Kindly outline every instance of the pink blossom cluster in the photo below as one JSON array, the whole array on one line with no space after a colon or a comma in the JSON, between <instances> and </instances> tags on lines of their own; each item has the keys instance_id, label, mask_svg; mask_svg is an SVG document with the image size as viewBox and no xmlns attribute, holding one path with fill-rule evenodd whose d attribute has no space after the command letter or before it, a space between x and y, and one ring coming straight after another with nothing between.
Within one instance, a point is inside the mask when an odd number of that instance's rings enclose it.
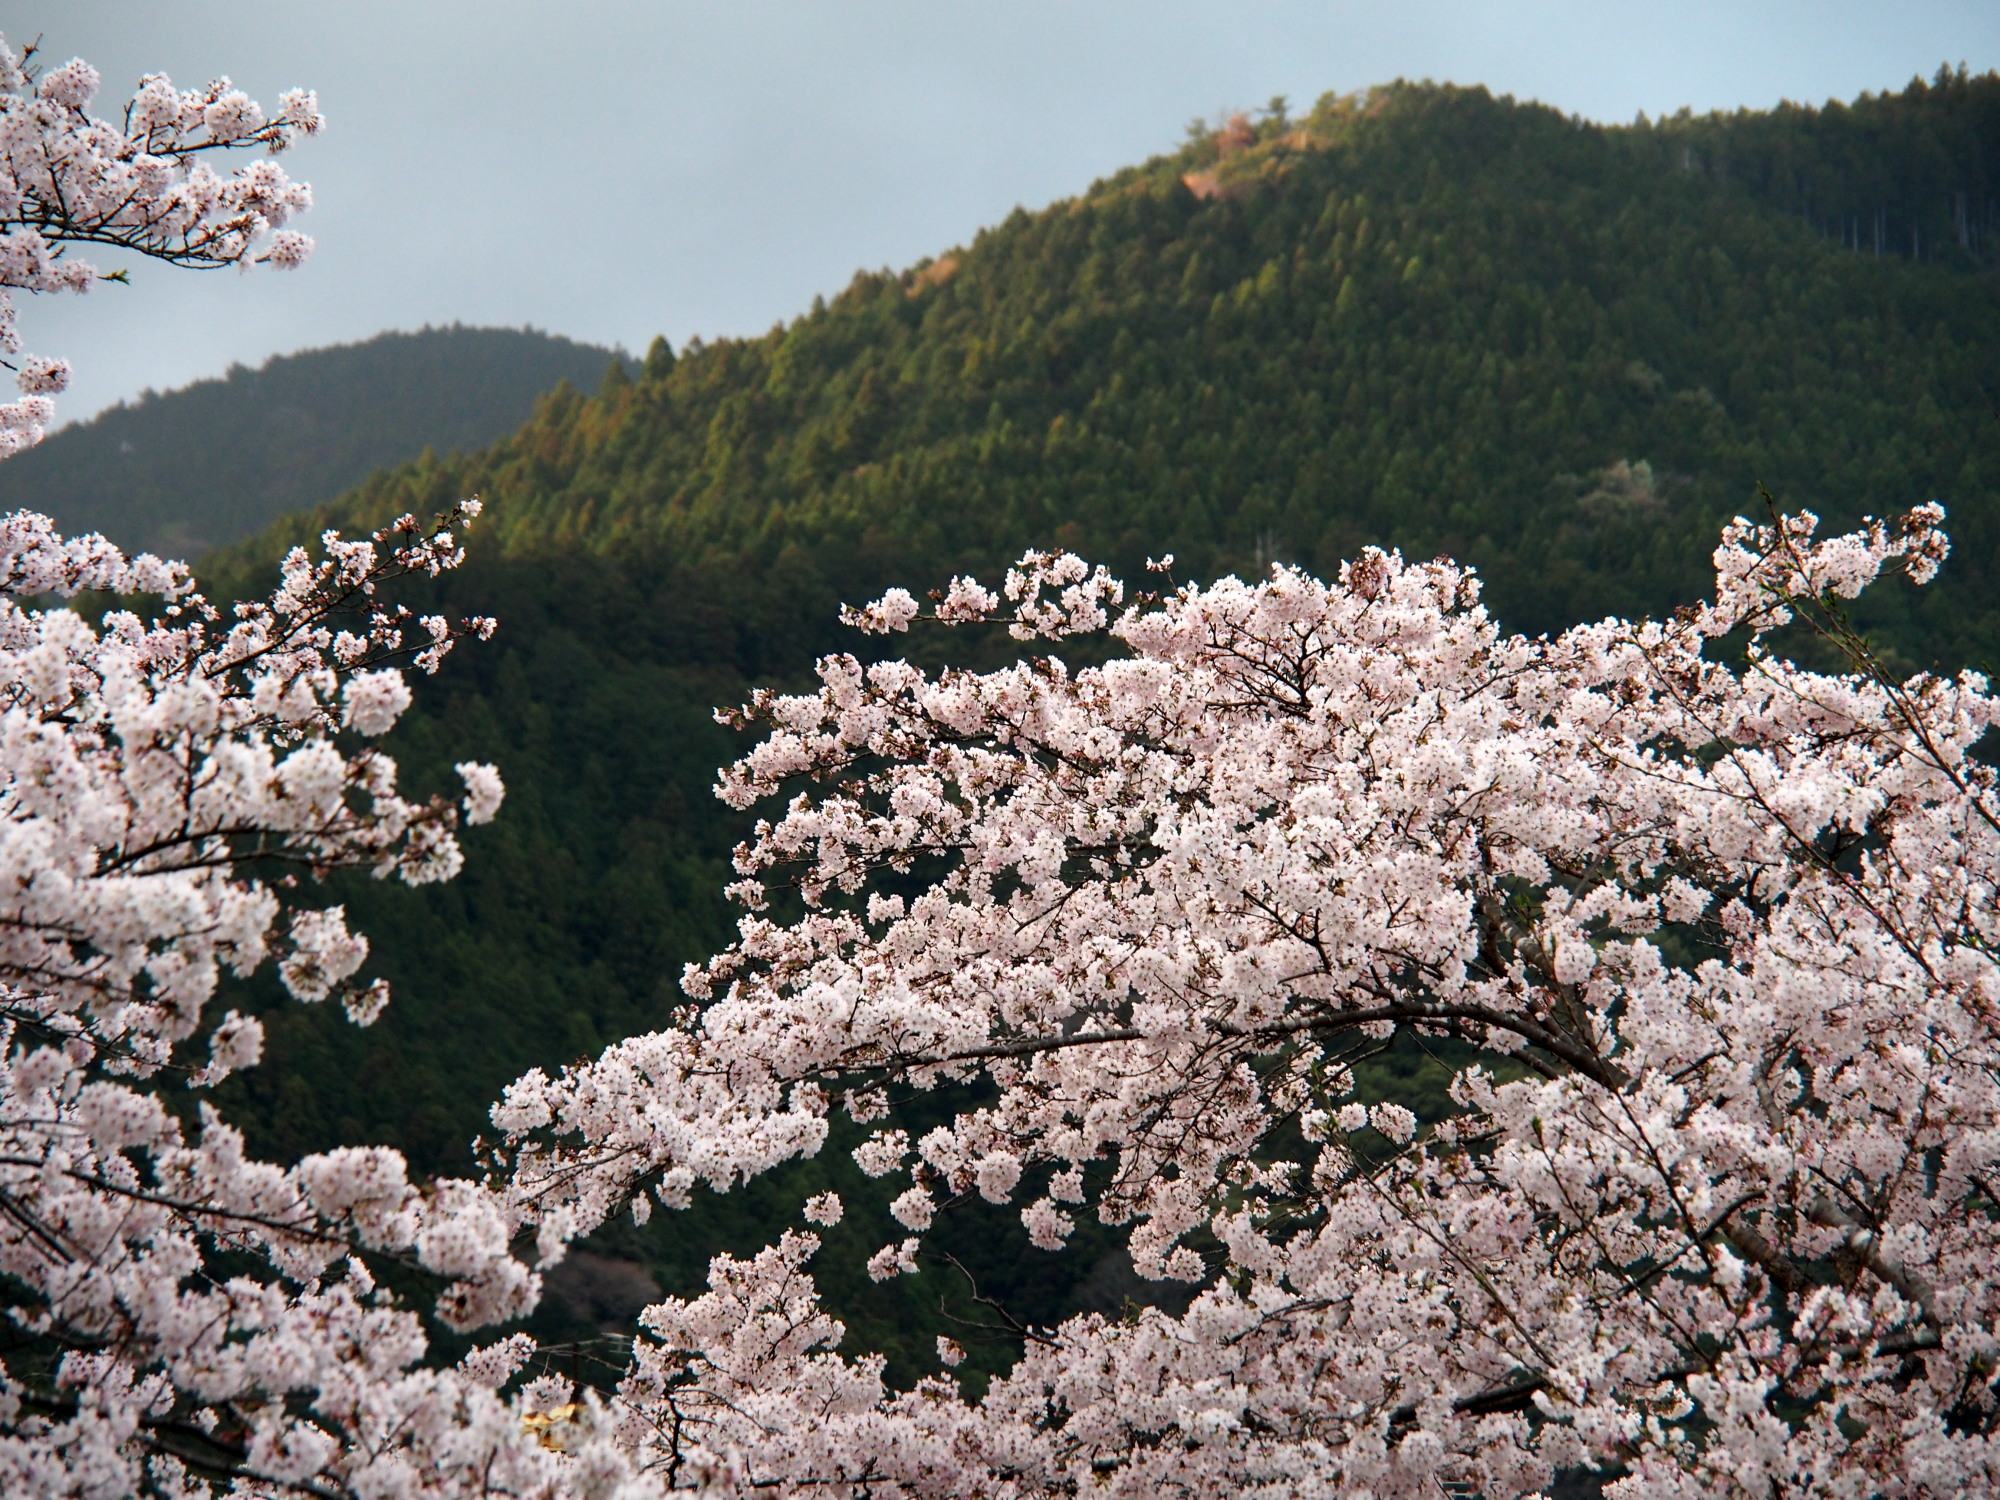
<instances>
[{"instance_id":1,"label":"pink blossom cluster","mask_svg":"<svg viewBox=\"0 0 2000 1500\"><path fill-rule=\"evenodd\" d=\"M1059 1250L1084 1212L1124 1226L1140 1274L1199 1287L1190 1310L1038 1329L1021 1363L973 1404L940 1379L894 1396L870 1358L844 1359L804 1271L810 1235L713 1268L709 1295L648 1311L618 1428L666 1485L736 1494L1013 1495L1524 1495L1568 1467L1612 1469L1615 1496L1958 1495L2000 1490L2000 794L1976 747L2000 713L1983 677L1892 676L1834 609L1892 566L1926 580L1945 554L1936 506L1822 542L1809 515L1728 528L1714 601L1665 622L1606 620L1533 641L1497 629L1466 570L1369 550L1327 585L1286 567L1127 609L1112 628L1126 655L1078 672L1047 656L985 673L828 657L812 694L759 693L741 716L768 731L718 788L734 807L782 799L737 855L740 939L684 979L694 1008L559 1075L528 1074L493 1111L514 1150L510 1203L566 1235L818 1152L839 1109L871 1129L859 1165L905 1182L874 1275L918 1272L934 1220L973 1197L1017 1205L1037 1245ZM1030 556L998 595L961 580L927 612L901 592L851 616L871 629L998 618L1023 639L1090 628L1117 590L1071 557ZM1360 1095L1356 1065L1395 1039L1462 1048L1445 1119ZM978 1082L946 1123L913 1140L886 1115L884 1091ZM1771 648L1788 624L1848 650L1852 671L1808 672ZM774 917L776 890L804 898L801 916Z\"/></svg>"},{"instance_id":2,"label":"pink blossom cluster","mask_svg":"<svg viewBox=\"0 0 2000 1500\"><path fill-rule=\"evenodd\" d=\"M386 733L410 699L402 663L431 670L461 637L491 633L490 619L421 622L376 593L385 581L454 566L463 552L445 524L426 532L408 516L359 543L327 534L323 562L295 548L270 601L235 605L230 618L190 591L185 570L146 556L128 561L101 538L59 539L42 517L20 514L0 520L0 680L0 767L7 817L0 824L0 973L27 976L55 1013L84 1015L103 1041L116 1036L135 1070L157 1068L194 1031L222 968L248 973L271 952L283 902L266 883L241 876L244 860L315 876L349 865L415 882L449 878L460 866L453 804L413 804L396 793L394 762L360 741ZM324 999L357 970L367 951L334 910L291 913L276 948L287 983L303 998ZM148 626L131 610L112 610L97 629L72 610L30 607L23 596L138 587L165 593L164 619ZM501 792L493 770L467 764L468 812L489 818ZM468 523L479 507L470 501L446 521ZM337 743L342 729L358 736L353 749Z\"/></svg>"},{"instance_id":3,"label":"pink blossom cluster","mask_svg":"<svg viewBox=\"0 0 2000 1500\"><path fill-rule=\"evenodd\" d=\"M242 1137L203 1101L190 1121L168 1106L173 1089L204 1089L259 1061L264 1036L257 1018L210 1007L223 971L246 974L269 959L299 1000L338 999L365 1025L388 999L385 986L357 980L369 950L337 907L304 904L302 882L348 866L414 883L447 878L460 866L456 824L491 818L504 792L493 767L464 763L465 803L403 798L392 761L371 744L409 703L405 666L431 670L461 638L491 634L490 619L415 618L383 596L397 578L456 567L477 501L425 529L406 517L359 542L326 535L321 561L294 550L271 599L219 611L193 592L184 567L122 555L101 538L64 539L36 515L0 519L0 1264L11 1331L0 1365L0 1494L205 1496L217 1481L256 1495L343 1494L394 1497L548 1490L562 1457L524 1437L522 1403L542 1393L496 1394L530 1351L516 1336L451 1369L426 1369L423 1320L378 1285L379 1268L408 1264L441 1286L434 1314L457 1329L506 1322L534 1306L539 1276L509 1250L523 1220L502 1195L470 1180L415 1184L394 1149L348 1147L279 1167L248 1156ZM152 592L164 602L154 623L116 607L97 625L47 601L88 591Z\"/></svg>"},{"instance_id":4,"label":"pink blossom cluster","mask_svg":"<svg viewBox=\"0 0 2000 1500\"><path fill-rule=\"evenodd\" d=\"M108 247L185 266L216 267L260 261L283 269L299 266L311 250L311 239L284 225L311 206L310 187L292 181L272 158L324 126L311 92L287 91L272 116L223 77L197 90L178 91L164 75L148 75L114 123L88 113L101 83L97 71L79 59L46 70L37 66L33 46L18 57L0 38L0 362L14 369L22 397L0 405L0 459L40 440L53 415L51 397L66 387L70 369L65 361L22 355L11 292L85 291L105 273L67 252L77 243ZM252 148L265 155L224 176L207 161L218 152Z\"/></svg>"}]
</instances>

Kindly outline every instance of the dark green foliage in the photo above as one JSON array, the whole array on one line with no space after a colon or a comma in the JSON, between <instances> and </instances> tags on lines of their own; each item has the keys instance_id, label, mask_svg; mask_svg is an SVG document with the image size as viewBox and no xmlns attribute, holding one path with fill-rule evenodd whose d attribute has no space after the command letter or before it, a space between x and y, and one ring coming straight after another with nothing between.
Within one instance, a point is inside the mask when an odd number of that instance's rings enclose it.
<instances>
[{"instance_id":1,"label":"dark green foliage","mask_svg":"<svg viewBox=\"0 0 2000 1500\"><path fill-rule=\"evenodd\" d=\"M344 1139L394 1141L427 1170L461 1170L495 1089L528 1065L554 1066L667 1016L681 967L729 938L719 887L741 825L706 794L714 766L737 750L707 714L758 681L800 682L816 651L862 647L834 626L834 608L894 582L925 590L966 569L993 575L1025 545L1065 545L1138 579L1146 557L1174 551L1184 578L1293 560L1325 574L1369 542L1474 561L1505 624L1538 631L1609 612L1662 611L1699 593L1719 521L1757 506L1758 484L1837 523L1942 498L1956 547L1939 586L1883 595L1864 620L1902 663L1953 666L1992 658L2000 632L2000 296L1993 217L2000 78L1948 76L1851 106L1602 129L1473 90L1398 86L1190 143L904 275L863 275L830 304L761 338L651 351L633 382L548 397L522 431L481 454L380 473L328 512L293 519L209 567L235 581L329 521L366 525L480 492L490 504L468 568L439 586L454 605L500 616L500 638L454 657L397 739L412 786L448 787L451 759L494 758L511 788L500 822L471 836L462 880L421 894L357 885L344 891L399 998L371 1033L291 1005L274 1011L268 1059L231 1102L264 1148L287 1153ZM793 1219L804 1185L852 1179L851 1213L823 1267L839 1306L906 1380L928 1364L948 1271L874 1288L846 1255L895 1237L880 1194L837 1154L605 1241L687 1292L715 1247L753 1248ZM1113 1241L1061 1263L1028 1250L1014 1215L970 1205L950 1232L986 1288L1032 1319L1124 1298ZM1862 210L1918 230L1917 253L1847 249L1815 216ZM1364 1080L1441 1111L1441 1067L1402 1049ZM1017 648L991 636L954 644L985 659ZM894 643L934 658L934 637Z\"/></svg>"},{"instance_id":2,"label":"dark green foliage","mask_svg":"<svg viewBox=\"0 0 2000 1500\"><path fill-rule=\"evenodd\" d=\"M1996 144L2000 79L1989 75L1835 108L1603 129L1468 90L1398 87L1323 104L1306 120L1225 155L1226 137L1206 137L1036 216L1019 213L959 251L903 276L865 275L823 309L769 335L657 356L637 384L592 401L567 396L488 455L371 481L348 513L376 513L474 488L496 503L498 542L516 554L571 547L761 572L851 596L889 580L932 583L955 567L995 568L1026 544L1063 543L1134 573L1151 553L1175 549L1183 572L1203 576L1282 556L1324 572L1367 541L1453 554L1480 565L1506 622L1537 631L1605 611L1662 608L1699 589L1717 520L1754 504L1756 484L1843 521L1937 497L1950 506L1958 556L1920 631L1944 658L1974 655L1994 633L1990 500L2000 459L2000 285L1971 251L1914 260L1849 251L1808 225L1774 184L1811 164L1813 181L1956 180L1983 194Z\"/></svg>"},{"instance_id":3,"label":"dark green foliage","mask_svg":"<svg viewBox=\"0 0 2000 1500\"><path fill-rule=\"evenodd\" d=\"M256 370L234 365L225 377L113 407L91 421L68 428L0 468L0 511L28 507L53 516L70 532L100 531L128 549L188 557L263 529L279 516L318 504L379 468L411 460L428 448L442 452L478 449L520 426L538 396L565 381L593 390L615 355L608 350L529 330L453 326L273 358Z\"/></svg>"},{"instance_id":4,"label":"dark green foliage","mask_svg":"<svg viewBox=\"0 0 2000 1500\"><path fill-rule=\"evenodd\" d=\"M1663 167L1735 184L1781 211L1796 215L1814 232L1865 253L1957 266L2000 267L2000 99L1988 77L1970 78L1962 63L1956 72L1942 67L1928 85L1918 78L1901 94L1864 99L1851 109L1835 102L1818 111L1786 105L1767 113L1746 111L1694 119L1686 113L1656 128L1657 158Z\"/></svg>"}]
</instances>

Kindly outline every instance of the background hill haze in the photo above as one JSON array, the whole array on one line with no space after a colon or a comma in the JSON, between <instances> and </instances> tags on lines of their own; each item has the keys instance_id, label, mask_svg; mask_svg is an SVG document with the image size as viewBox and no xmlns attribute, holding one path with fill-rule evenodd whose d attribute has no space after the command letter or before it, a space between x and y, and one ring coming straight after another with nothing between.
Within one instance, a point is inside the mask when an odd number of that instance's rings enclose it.
<instances>
[{"instance_id":1,"label":"background hill haze","mask_svg":"<svg viewBox=\"0 0 2000 1500\"><path fill-rule=\"evenodd\" d=\"M263 529L282 515L321 505L376 470L417 458L427 447L442 452L478 450L520 427L539 396L565 381L594 390L615 352L530 329L449 327L380 335L367 341L273 358L255 370L235 365L222 377L112 407L90 421L65 428L0 468L0 511L29 507L53 516L70 532L100 531L127 549L190 558Z\"/></svg>"}]
</instances>

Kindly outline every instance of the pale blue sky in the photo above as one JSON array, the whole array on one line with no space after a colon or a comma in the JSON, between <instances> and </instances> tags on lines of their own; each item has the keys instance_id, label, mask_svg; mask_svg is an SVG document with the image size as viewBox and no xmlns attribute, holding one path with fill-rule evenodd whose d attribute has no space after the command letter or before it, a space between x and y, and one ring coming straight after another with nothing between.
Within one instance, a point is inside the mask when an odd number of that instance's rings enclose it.
<instances>
[{"instance_id":1,"label":"pale blue sky","mask_svg":"<svg viewBox=\"0 0 2000 1500\"><path fill-rule=\"evenodd\" d=\"M40 34L52 60L84 55L122 92L146 71L165 70L184 86L224 72L267 102L295 83L317 88L331 129L291 158L320 204L302 223L320 249L301 273L200 276L142 267L132 285L23 309L30 349L72 359L78 377L61 415L73 419L144 387L168 387L278 352L436 322L530 324L639 351L652 336L757 332L843 286L857 267L899 266L963 241L1019 204L1040 206L1179 141L1185 122L1286 94L1297 104L1401 76L1477 83L1598 119L1842 97L1901 85L1945 62L2000 67L2000 2L1987 0L1471 4L1461 0L1221 4L1111 0L820 0L650 0L341 0L0 0L0 28L14 44Z\"/></svg>"}]
</instances>

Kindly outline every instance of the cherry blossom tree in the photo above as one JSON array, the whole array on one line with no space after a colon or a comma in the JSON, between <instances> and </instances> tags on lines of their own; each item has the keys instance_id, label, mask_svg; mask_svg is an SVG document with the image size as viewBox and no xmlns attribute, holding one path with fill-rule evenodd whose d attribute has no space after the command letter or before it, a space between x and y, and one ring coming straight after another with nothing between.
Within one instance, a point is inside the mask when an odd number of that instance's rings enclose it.
<instances>
[{"instance_id":1,"label":"cherry blossom tree","mask_svg":"<svg viewBox=\"0 0 2000 1500\"><path fill-rule=\"evenodd\" d=\"M270 958L299 1000L338 1000L365 1025L388 999L385 987L354 982L368 951L335 907L311 907L296 896L331 870L357 868L419 884L457 872L456 824L491 818L502 794L493 768L465 763L463 805L400 797L393 761L371 746L411 700L402 665L433 668L462 636L490 632L490 620L413 619L375 592L402 576L453 567L463 554L451 530L401 521L358 543L328 533L323 562L293 551L272 599L221 613L192 591L180 565L124 558L97 537L65 542L39 517L19 513L0 523L0 1199L0 1268L12 1333L0 1363L0 1489L9 1494L178 1493L192 1475L253 1478L280 1489L381 1470L379 1493L401 1469L484 1459L458 1376L413 1370L425 1343L419 1320L376 1291L369 1256L421 1265L445 1283L437 1313L461 1328L507 1319L533 1303L535 1276L506 1250L512 1222L493 1194L464 1181L417 1189L394 1150L342 1149L282 1169L246 1158L241 1136L204 1103L192 1133L165 1095L206 1088L259 1059L263 1031L255 1018L206 1010L224 969L245 975ZM86 592L147 593L167 602L154 623L115 609L95 629L74 611L26 602ZM474 502L447 519L462 527L478 512Z\"/></svg>"},{"instance_id":2,"label":"cherry blossom tree","mask_svg":"<svg viewBox=\"0 0 2000 1500\"><path fill-rule=\"evenodd\" d=\"M374 745L412 701L406 670L432 671L462 638L490 635L492 620L417 617L389 598L398 579L455 568L479 504L470 500L426 528L407 516L359 541L326 533L319 560L294 549L270 598L219 609L195 592L184 565L124 555L101 537L62 538L41 515L0 517L0 1312L0 1493L10 1496L396 1496L549 1492L559 1462L612 1476L622 1465L522 1423L569 1392L529 1383L504 1402L498 1393L533 1347L518 1335L477 1348L454 1369L427 1364L424 1319L378 1283L385 1268L418 1268L441 1288L433 1315L458 1330L504 1322L534 1305L538 1276L508 1249L521 1218L494 1190L468 1180L413 1184L397 1151L347 1147L282 1166L256 1161L200 1092L260 1059L263 1031L254 1016L211 1013L219 978L273 962L290 994L372 1023L389 995L359 978L369 950L336 906L310 900L320 878L347 868L415 884L451 878L461 865L457 827L493 817L504 791L492 766L461 763L462 800L404 798L393 761ZM98 76L79 60L45 72L0 45L0 350L19 352L9 292L83 291L101 274L68 250L103 244L184 266L298 263L309 242L279 226L310 197L266 159L221 178L203 158L239 145L278 152L321 125L310 94L288 94L272 117L223 80L188 94L148 77L115 126L86 114ZM68 368L55 360L20 360L22 399L0 409L0 458L39 438ZM94 625L65 600L112 602Z\"/></svg>"},{"instance_id":3,"label":"cherry blossom tree","mask_svg":"<svg viewBox=\"0 0 2000 1500\"><path fill-rule=\"evenodd\" d=\"M858 1163L905 1182L874 1275L916 1272L935 1216L972 1197L1017 1205L1037 1245L1058 1252L1083 1212L1129 1228L1137 1271L1199 1288L1188 1310L1036 1329L1021 1362L974 1404L942 1376L894 1394L876 1357L846 1357L807 1270L817 1239L797 1230L749 1261L716 1260L708 1294L651 1308L613 1418L636 1463L663 1485L745 1494L1004 1495L1524 1495L1562 1469L1597 1468L1620 1496L1956 1495L2000 1490L2000 1193L2000 923L1994 771L1973 752L2000 710L1981 676L1892 675L1846 622L1845 603L1888 568L1927 581L1946 551L1938 507L1822 541L1810 515L1727 528L1713 600L1661 622L1608 620L1535 641L1501 632L1465 569L1368 550L1326 585L1292 569L1137 602L1072 556L1030 555L997 595L961 578L928 609L899 589L849 619L875 632L1004 619L1024 643L1110 629L1126 654L1080 671L1047 654L984 674L826 658L813 694L759 693L737 719L769 733L719 784L732 806L784 799L737 854L740 939L683 981L693 1003L667 1030L617 1043L588 1065L517 1081L493 1115L513 1145L512 1204L562 1237L817 1153L838 1111L869 1129ZM1431 1120L1365 1090L1365 1058L1398 1042L1450 1056L1452 1111ZM956 1103L949 1122L913 1141L888 1112L891 1088ZM1779 630L1847 654L1847 671L1807 671L1776 650ZM842 1206L824 1193L803 1210L827 1224Z\"/></svg>"}]
</instances>

